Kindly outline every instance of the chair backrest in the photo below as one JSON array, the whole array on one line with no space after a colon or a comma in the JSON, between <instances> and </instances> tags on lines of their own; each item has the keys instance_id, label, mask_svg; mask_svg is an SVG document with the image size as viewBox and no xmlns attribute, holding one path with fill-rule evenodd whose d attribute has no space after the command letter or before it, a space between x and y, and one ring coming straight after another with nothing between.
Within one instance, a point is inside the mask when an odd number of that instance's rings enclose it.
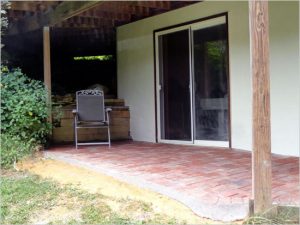
<instances>
[{"instance_id":1,"label":"chair backrest","mask_svg":"<svg viewBox=\"0 0 300 225\"><path fill-rule=\"evenodd\" d=\"M103 91L97 90L82 90L76 92L76 99L78 118L79 121L101 121L99 122L105 121L105 114L104 99L104 95Z\"/></svg>"}]
</instances>

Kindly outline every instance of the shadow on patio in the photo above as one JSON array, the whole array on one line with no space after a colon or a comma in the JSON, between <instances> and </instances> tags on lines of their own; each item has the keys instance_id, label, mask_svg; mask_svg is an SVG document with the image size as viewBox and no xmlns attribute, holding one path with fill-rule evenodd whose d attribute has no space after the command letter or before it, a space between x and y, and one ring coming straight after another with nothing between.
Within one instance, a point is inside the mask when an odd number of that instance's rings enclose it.
<instances>
[{"instance_id":1,"label":"shadow on patio","mask_svg":"<svg viewBox=\"0 0 300 225\"><path fill-rule=\"evenodd\" d=\"M76 151L75 146L61 146L53 147L45 152L45 156L56 159L87 168L109 175L118 179L136 185L140 187L149 189L170 197L179 201L191 208L194 212L200 216L218 220L228 221L245 218L247 216L249 208L249 200L251 197L251 152L221 148L214 148L148 143L141 142L121 142L114 143L110 149L106 146L98 146L82 147ZM272 193L273 197L273 202L283 205L300 205L299 196L299 157L292 157L273 155L272 163L273 179Z\"/></svg>"}]
</instances>

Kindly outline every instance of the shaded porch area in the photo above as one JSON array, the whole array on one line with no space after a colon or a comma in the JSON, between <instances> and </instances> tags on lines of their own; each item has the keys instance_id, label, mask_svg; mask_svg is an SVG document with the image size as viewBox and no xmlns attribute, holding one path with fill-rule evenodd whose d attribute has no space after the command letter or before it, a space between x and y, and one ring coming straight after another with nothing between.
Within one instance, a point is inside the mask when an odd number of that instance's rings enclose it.
<instances>
[{"instance_id":1,"label":"shaded porch area","mask_svg":"<svg viewBox=\"0 0 300 225\"><path fill-rule=\"evenodd\" d=\"M249 209L249 200L251 196L251 152L221 148L215 148L161 144L138 142L121 142L117 143L113 143L110 149L106 146L96 146L82 147L76 151L75 146L60 146L52 147L45 152L45 156L51 158L60 160L106 174L123 181L136 185L140 187L149 189L170 197L179 201L191 208L198 216L208 217L212 219L226 221L244 218L247 214ZM299 194L299 158L276 155L272 155L272 191L273 203L277 203L283 205L300 205Z\"/></svg>"}]
</instances>

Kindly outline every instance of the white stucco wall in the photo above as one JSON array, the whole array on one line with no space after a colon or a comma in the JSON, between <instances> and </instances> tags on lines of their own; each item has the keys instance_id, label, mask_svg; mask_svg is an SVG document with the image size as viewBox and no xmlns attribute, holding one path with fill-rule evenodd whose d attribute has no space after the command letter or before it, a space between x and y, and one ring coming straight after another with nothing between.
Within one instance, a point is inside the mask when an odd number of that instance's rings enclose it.
<instances>
[{"instance_id":1,"label":"white stucco wall","mask_svg":"<svg viewBox=\"0 0 300 225\"><path fill-rule=\"evenodd\" d=\"M119 27L117 31L117 55L118 77L118 94L120 98L124 98L131 111L131 134L134 140L155 142L155 136L154 61L153 30L221 13L228 12L229 38L230 76L231 111L231 132L232 148L250 150L252 137L251 122L251 89L249 41L248 6L248 1L234 2L218 2L212 1L198 3L193 5ZM271 64L271 76L272 144L273 152L290 155L299 155L299 64L298 60L299 42L298 2L288 3L270 2L270 17L273 21L270 26Z\"/></svg>"},{"instance_id":2,"label":"white stucco wall","mask_svg":"<svg viewBox=\"0 0 300 225\"><path fill-rule=\"evenodd\" d=\"M271 97L271 124L272 146L272 151L279 154L298 155L299 157L299 134L299 120L300 110L299 112L300 93L299 78L300 80L299 69L299 8L298 6L299 2L272 2L269 7L270 19L270 55Z\"/></svg>"}]
</instances>

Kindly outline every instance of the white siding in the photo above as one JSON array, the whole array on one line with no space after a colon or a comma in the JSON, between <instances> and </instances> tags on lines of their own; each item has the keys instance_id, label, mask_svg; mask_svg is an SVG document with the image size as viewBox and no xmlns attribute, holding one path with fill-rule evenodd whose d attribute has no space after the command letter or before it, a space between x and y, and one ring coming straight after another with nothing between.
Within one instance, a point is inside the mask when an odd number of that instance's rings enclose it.
<instances>
[{"instance_id":1,"label":"white siding","mask_svg":"<svg viewBox=\"0 0 300 225\"><path fill-rule=\"evenodd\" d=\"M193 5L119 27L117 31L117 55L118 77L118 93L120 98L124 98L131 111L131 133L134 140L155 142L155 136L154 61L153 31L160 28L210 16L228 11L230 67L231 123L232 148L250 150L252 137L251 122L251 88L250 65L248 11L248 1L232 2L217 2L213 1L198 3ZM299 13L298 2L270 2L270 17L271 75L272 144L273 152L290 155L299 155L299 61L298 57L299 45Z\"/></svg>"}]
</instances>

